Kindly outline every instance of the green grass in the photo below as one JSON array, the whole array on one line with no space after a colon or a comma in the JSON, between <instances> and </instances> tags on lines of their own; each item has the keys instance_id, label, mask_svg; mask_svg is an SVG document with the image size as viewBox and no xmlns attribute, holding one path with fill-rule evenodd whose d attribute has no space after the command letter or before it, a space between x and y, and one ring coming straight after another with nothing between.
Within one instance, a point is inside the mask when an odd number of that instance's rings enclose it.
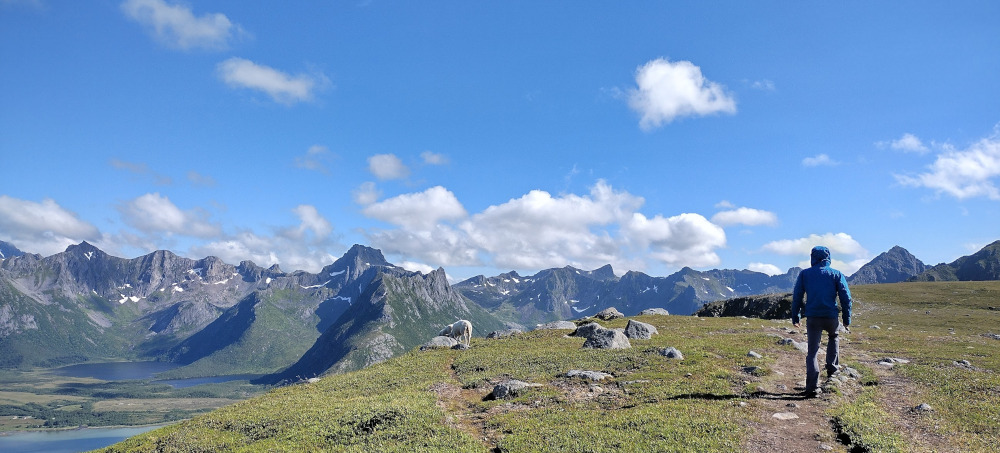
<instances>
[{"instance_id":1,"label":"green grass","mask_svg":"<svg viewBox=\"0 0 1000 453\"><path fill-rule=\"evenodd\" d=\"M564 336L568 331L538 331L499 340L474 339L470 351L414 351L355 372L324 377L320 382L275 389L267 394L120 443L106 451L491 451L735 451L751 443L759 413L735 403L752 400L761 383L773 378L775 340L762 325L773 328L787 322L739 319L647 316L638 319L655 325L661 333L650 340L633 340L631 350L582 350L583 339ZM824 397L829 403L828 415L854 451L908 451L923 449L897 427L904 422L942 437L953 451L988 451L1000 441L1000 341L982 335L1000 332L1000 312L987 308L1000 305L1000 281L859 286L852 289L857 299L852 333L846 336L844 363L862 371L861 384ZM904 400L930 403L936 410L926 414L901 413L889 404L890 389L878 376L877 358L898 356L912 361L891 371L910 389ZM514 379L541 384L505 401L489 401L482 398L499 380ZM571 369L602 371L614 376L597 384L564 376ZM658 352L669 345L684 352L684 360L667 359ZM954 366L955 360L969 360L976 370ZM763 359L746 357L749 349L764 353ZM625 319L603 324L623 328ZM743 370L751 365L759 368L751 374Z\"/></svg>"}]
</instances>

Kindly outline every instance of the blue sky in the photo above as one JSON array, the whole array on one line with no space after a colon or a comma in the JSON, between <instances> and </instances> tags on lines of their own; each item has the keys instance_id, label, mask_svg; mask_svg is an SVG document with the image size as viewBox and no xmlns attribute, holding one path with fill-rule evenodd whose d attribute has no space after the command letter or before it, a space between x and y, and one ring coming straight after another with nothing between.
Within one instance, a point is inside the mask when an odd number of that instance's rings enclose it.
<instances>
[{"instance_id":1,"label":"blue sky","mask_svg":"<svg viewBox=\"0 0 1000 453\"><path fill-rule=\"evenodd\" d=\"M443 266L453 279L571 265L588 270L610 263L619 274L631 269L662 277L685 266L782 272L806 261L812 245L830 246L837 266L848 273L897 244L929 264L952 261L1000 237L1000 2L920 2L279 2L139 0L0 0L0 238L26 251L48 256L84 239L117 256L134 257L164 248L195 259L213 254L234 265L242 260L316 272L357 242L382 249L391 262L419 271Z\"/></svg>"}]
</instances>

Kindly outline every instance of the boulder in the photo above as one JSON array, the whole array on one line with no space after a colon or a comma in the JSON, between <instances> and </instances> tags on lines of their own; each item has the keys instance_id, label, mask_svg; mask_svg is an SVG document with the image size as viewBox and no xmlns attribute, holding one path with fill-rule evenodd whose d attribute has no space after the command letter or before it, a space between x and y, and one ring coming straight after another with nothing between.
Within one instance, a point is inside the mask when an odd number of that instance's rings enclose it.
<instances>
[{"instance_id":1,"label":"boulder","mask_svg":"<svg viewBox=\"0 0 1000 453\"><path fill-rule=\"evenodd\" d=\"M568 321L555 321L548 323L544 324L540 324L536 326L536 330L575 330L577 327L575 323Z\"/></svg>"},{"instance_id":2,"label":"boulder","mask_svg":"<svg viewBox=\"0 0 1000 453\"><path fill-rule=\"evenodd\" d=\"M661 352L665 357L674 359L683 360L684 358L683 354L680 351L673 347L668 347Z\"/></svg>"},{"instance_id":3,"label":"boulder","mask_svg":"<svg viewBox=\"0 0 1000 453\"><path fill-rule=\"evenodd\" d=\"M506 338L514 336L523 333L523 331L516 329L505 329L503 330L493 331L486 336L487 339L493 339Z\"/></svg>"},{"instance_id":4,"label":"boulder","mask_svg":"<svg viewBox=\"0 0 1000 453\"><path fill-rule=\"evenodd\" d=\"M747 355L748 357L753 358L762 358L762 355L754 351L749 351Z\"/></svg>"},{"instance_id":5,"label":"boulder","mask_svg":"<svg viewBox=\"0 0 1000 453\"><path fill-rule=\"evenodd\" d=\"M571 370L566 373L566 377L578 377L583 379L595 381L599 381L613 376L610 374L597 371L579 370Z\"/></svg>"},{"instance_id":6,"label":"boulder","mask_svg":"<svg viewBox=\"0 0 1000 453\"><path fill-rule=\"evenodd\" d=\"M607 349L624 349L631 348L631 344L625 334L617 330L607 329L601 328L593 332L587 339L582 348Z\"/></svg>"},{"instance_id":7,"label":"boulder","mask_svg":"<svg viewBox=\"0 0 1000 453\"><path fill-rule=\"evenodd\" d=\"M507 380L495 385L493 391L486 398L495 400L512 398L517 396L525 389L531 387L538 387L542 385L538 384L533 384L517 380Z\"/></svg>"},{"instance_id":8,"label":"boulder","mask_svg":"<svg viewBox=\"0 0 1000 453\"><path fill-rule=\"evenodd\" d=\"M430 349L443 348L451 348L458 344L458 343L454 338L442 336L436 336L429 341L423 344L420 348L421 352L422 351Z\"/></svg>"},{"instance_id":9,"label":"boulder","mask_svg":"<svg viewBox=\"0 0 1000 453\"><path fill-rule=\"evenodd\" d=\"M458 350L466 350L470 349L470 346L460 342L455 345L451 347L451 349Z\"/></svg>"},{"instance_id":10,"label":"boulder","mask_svg":"<svg viewBox=\"0 0 1000 453\"><path fill-rule=\"evenodd\" d=\"M640 312L639 315L669 315L668 310L661 308L649 308L651 309L646 309Z\"/></svg>"},{"instance_id":11,"label":"boulder","mask_svg":"<svg viewBox=\"0 0 1000 453\"><path fill-rule=\"evenodd\" d=\"M795 341L794 339L788 338L783 338L777 342L778 344L785 345L791 345L796 349L804 353L808 353L808 347L807 343Z\"/></svg>"},{"instance_id":12,"label":"boulder","mask_svg":"<svg viewBox=\"0 0 1000 453\"><path fill-rule=\"evenodd\" d=\"M594 317L607 321L626 317L619 311L615 307L610 307L594 315Z\"/></svg>"},{"instance_id":13,"label":"boulder","mask_svg":"<svg viewBox=\"0 0 1000 453\"><path fill-rule=\"evenodd\" d=\"M637 321L630 319L626 327L624 332L627 337L631 339L650 339L653 334L658 334L656 327L650 324Z\"/></svg>"},{"instance_id":14,"label":"boulder","mask_svg":"<svg viewBox=\"0 0 1000 453\"><path fill-rule=\"evenodd\" d=\"M596 331L601 330L605 330L605 328L599 324L595 322L591 322L578 327L571 335L586 338L590 338Z\"/></svg>"}]
</instances>

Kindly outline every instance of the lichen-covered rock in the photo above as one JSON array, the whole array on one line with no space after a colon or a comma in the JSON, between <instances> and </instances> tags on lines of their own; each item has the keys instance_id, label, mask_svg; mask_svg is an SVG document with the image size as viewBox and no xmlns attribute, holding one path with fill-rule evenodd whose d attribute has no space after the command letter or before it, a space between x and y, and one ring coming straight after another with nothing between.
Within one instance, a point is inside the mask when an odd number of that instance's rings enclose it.
<instances>
[{"instance_id":1,"label":"lichen-covered rock","mask_svg":"<svg viewBox=\"0 0 1000 453\"><path fill-rule=\"evenodd\" d=\"M430 349L443 348L451 348L458 344L456 340L450 337L440 336L436 336L429 341L420 346L420 350L422 351Z\"/></svg>"},{"instance_id":2,"label":"lichen-covered rock","mask_svg":"<svg viewBox=\"0 0 1000 453\"><path fill-rule=\"evenodd\" d=\"M501 399L507 399L515 397L525 389L531 387L538 387L542 384L534 384L525 382L518 380L507 380L495 385L493 391L488 395L486 399L500 400Z\"/></svg>"},{"instance_id":3,"label":"lichen-covered rock","mask_svg":"<svg viewBox=\"0 0 1000 453\"><path fill-rule=\"evenodd\" d=\"M493 331L486 336L487 339L495 339L506 338L514 336L523 333L523 331L516 329L505 329L503 330Z\"/></svg>"},{"instance_id":4,"label":"lichen-covered rock","mask_svg":"<svg viewBox=\"0 0 1000 453\"><path fill-rule=\"evenodd\" d=\"M673 347L668 347L661 352L665 357L679 360L683 360L684 358L683 354L677 349Z\"/></svg>"},{"instance_id":5,"label":"lichen-covered rock","mask_svg":"<svg viewBox=\"0 0 1000 453\"><path fill-rule=\"evenodd\" d=\"M665 316L670 314L669 311L663 308L649 308L651 309L646 309L640 312L639 315L663 315Z\"/></svg>"},{"instance_id":6,"label":"lichen-covered rock","mask_svg":"<svg viewBox=\"0 0 1000 453\"><path fill-rule=\"evenodd\" d=\"M540 324L536 326L536 330L574 330L578 327L573 322L567 321L555 321L548 323L544 324Z\"/></svg>"},{"instance_id":7,"label":"lichen-covered rock","mask_svg":"<svg viewBox=\"0 0 1000 453\"><path fill-rule=\"evenodd\" d=\"M566 373L566 377L578 377L583 379L595 381L599 381L613 376L607 373L597 371L581 370L571 370Z\"/></svg>"},{"instance_id":8,"label":"lichen-covered rock","mask_svg":"<svg viewBox=\"0 0 1000 453\"><path fill-rule=\"evenodd\" d=\"M604 330L605 328L599 324L595 322L592 322L579 326L576 329L571 335L586 338L590 338L596 331L600 330Z\"/></svg>"},{"instance_id":9,"label":"lichen-covered rock","mask_svg":"<svg viewBox=\"0 0 1000 453\"><path fill-rule=\"evenodd\" d=\"M619 311L615 307L610 307L594 315L594 317L607 321L610 320L623 318L626 316Z\"/></svg>"},{"instance_id":10,"label":"lichen-covered rock","mask_svg":"<svg viewBox=\"0 0 1000 453\"><path fill-rule=\"evenodd\" d=\"M656 327L650 324L630 319L624 331L626 336L631 339L650 339L654 334L658 334Z\"/></svg>"},{"instance_id":11,"label":"lichen-covered rock","mask_svg":"<svg viewBox=\"0 0 1000 453\"><path fill-rule=\"evenodd\" d=\"M582 348L605 349L623 349L632 348L629 340L622 331L601 328L593 332L587 339Z\"/></svg>"}]
</instances>

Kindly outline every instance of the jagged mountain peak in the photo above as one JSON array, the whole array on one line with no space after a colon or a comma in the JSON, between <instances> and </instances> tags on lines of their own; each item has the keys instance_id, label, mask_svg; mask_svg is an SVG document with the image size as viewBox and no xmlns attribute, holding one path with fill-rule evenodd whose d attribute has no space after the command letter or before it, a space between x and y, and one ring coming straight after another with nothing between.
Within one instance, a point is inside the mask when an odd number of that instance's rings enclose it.
<instances>
[{"instance_id":1,"label":"jagged mountain peak","mask_svg":"<svg viewBox=\"0 0 1000 453\"><path fill-rule=\"evenodd\" d=\"M893 247L888 251L881 254L871 261L863 266L849 278L849 284L863 284L894 283L904 281L925 271L928 267L904 248L897 245Z\"/></svg>"},{"instance_id":2,"label":"jagged mountain peak","mask_svg":"<svg viewBox=\"0 0 1000 453\"><path fill-rule=\"evenodd\" d=\"M612 267L609 263L605 265L590 272L592 277L598 280L610 280L616 278Z\"/></svg>"},{"instance_id":3,"label":"jagged mountain peak","mask_svg":"<svg viewBox=\"0 0 1000 453\"><path fill-rule=\"evenodd\" d=\"M14 245L4 241L0 241L0 260L12 258L18 256L25 255L25 252L21 251Z\"/></svg>"},{"instance_id":4,"label":"jagged mountain peak","mask_svg":"<svg viewBox=\"0 0 1000 453\"><path fill-rule=\"evenodd\" d=\"M68 246L64 253L68 255L82 256L88 259L91 259L95 257L100 257L109 256L102 250L86 241L82 241L81 243Z\"/></svg>"}]
</instances>

